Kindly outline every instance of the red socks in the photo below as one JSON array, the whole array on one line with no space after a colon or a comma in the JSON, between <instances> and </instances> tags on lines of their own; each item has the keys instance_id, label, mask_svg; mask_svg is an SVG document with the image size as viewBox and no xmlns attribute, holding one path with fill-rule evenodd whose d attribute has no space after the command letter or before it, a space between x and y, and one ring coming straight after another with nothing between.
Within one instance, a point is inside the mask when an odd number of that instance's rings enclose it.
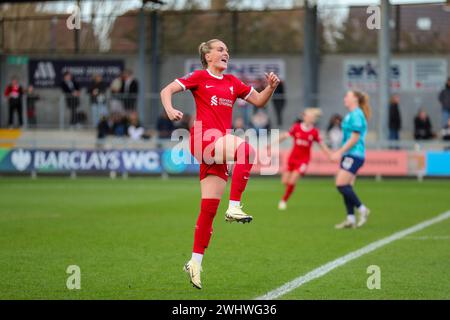
<instances>
[{"instance_id":1,"label":"red socks","mask_svg":"<svg viewBox=\"0 0 450 320\"><path fill-rule=\"evenodd\" d=\"M193 252L195 253L204 254L205 249L207 248L213 231L212 227L214 218L216 214L220 201L220 199L201 199L201 208L200 213L197 220L195 232L194 237L194 241Z\"/></svg>"},{"instance_id":2,"label":"red socks","mask_svg":"<svg viewBox=\"0 0 450 320\"><path fill-rule=\"evenodd\" d=\"M295 185L293 184L287 184L285 193L282 199L282 200L286 202L288 200L295 188Z\"/></svg>"},{"instance_id":3,"label":"red socks","mask_svg":"<svg viewBox=\"0 0 450 320\"><path fill-rule=\"evenodd\" d=\"M252 167L255 156L255 151L247 142L242 142L236 150L235 157L235 162L232 176L232 180L230 194L230 200L235 201L240 201L243 193L246 187L248 180L250 176L250 171Z\"/></svg>"},{"instance_id":4,"label":"red socks","mask_svg":"<svg viewBox=\"0 0 450 320\"><path fill-rule=\"evenodd\" d=\"M248 143L244 142L239 145L236 151L235 158L235 163L233 171L230 195L230 200L236 201L240 201L242 194L246 187L255 156L255 151ZM195 230L193 251L194 253L203 254L208 245L209 244L213 229L212 227L214 218L216 214L220 201L220 199L201 199L201 209L197 221Z\"/></svg>"}]
</instances>

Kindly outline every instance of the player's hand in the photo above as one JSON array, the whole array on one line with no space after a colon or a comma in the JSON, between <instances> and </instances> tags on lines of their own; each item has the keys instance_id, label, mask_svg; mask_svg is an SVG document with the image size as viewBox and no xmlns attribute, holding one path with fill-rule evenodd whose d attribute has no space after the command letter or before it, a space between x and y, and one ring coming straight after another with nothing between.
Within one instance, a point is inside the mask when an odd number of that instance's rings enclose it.
<instances>
[{"instance_id":1,"label":"player's hand","mask_svg":"<svg viewBox=\"0 0 450 320\"><path fill-rule=\"evenodd\" d=\"M338 151L334 151L336 152L331 153L330 159L333 161L338 161L342 156L342 152Z\"/></svg>"},{"instance_id":2,"label":"player's hand","mask_svg":"<svg viewBox=\"0 0 450 320\"><path fill-rule=\"evenodd\" d=\"M265 73L265 76L268 82L268 85L273 89L274 89L279 85L280 81L280 80L276 74L272 72L268 73L270 74Z\"/></svg>"},{"instance_id":3,"label":"player's hand","mask_svg":"<svg viewBox=\"0 0 450 320\"><path fill-rule=\"evenodd\" d=\"M171 121L178 121L182 119L183 115L184 114L180 111L176 109L172 109L167 111L168 116Z\"/></svg>"}]
</instances>

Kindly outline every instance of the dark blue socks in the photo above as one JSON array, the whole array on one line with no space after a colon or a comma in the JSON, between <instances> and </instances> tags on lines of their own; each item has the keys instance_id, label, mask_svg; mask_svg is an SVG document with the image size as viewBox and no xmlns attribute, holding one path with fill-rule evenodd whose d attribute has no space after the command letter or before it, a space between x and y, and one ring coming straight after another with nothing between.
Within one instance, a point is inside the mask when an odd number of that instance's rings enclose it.
<instances>
[{"instance_id":1,"label":"dark blue socks","mask_svg":"<svg viewBox=\"0 0 450 320\"><path fill-rule=\"evenodd\" d=\"M343 186L337 186L338 191L342 194L347 210L347 214L350 215L354 215L354 207L358 208L362 205L358 197L354 191L351 185L347 185Z\"/></svg>"}]
</instances>

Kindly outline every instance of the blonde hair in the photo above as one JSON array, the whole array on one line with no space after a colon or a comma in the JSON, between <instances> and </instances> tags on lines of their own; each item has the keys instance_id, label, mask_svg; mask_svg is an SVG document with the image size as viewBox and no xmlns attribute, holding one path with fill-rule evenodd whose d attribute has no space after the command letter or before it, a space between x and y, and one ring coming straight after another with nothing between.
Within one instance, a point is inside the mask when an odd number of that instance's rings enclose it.
<instances>
[{"instance_id":1,"label":"blonde hair","mask_svg":"<svg viewBox=\"0 0 450 320\"><path fill-rule=\"evenodd\" d=\"M216 39L211 39L206 42L202 42L199 46L198 49L200 58L203 68L207 69L208 64L206 60L206 54L208 54L212 48L212 45L213 43L221 41L222 40Z\"/></svg>"},{"instance_id":2,"label":"blonde hair","mask_svg":"<svg viewBox=\"0 0 450 320\"><path fill-rule=\"evenodd\" d=\"M322 117L322 113L321 109L317 108L309 107L304 110L304 113L309 113L315 117L316 118L320 117L321 115Z\"/></svg>"},{"instance_id":3,"label":"blonde hair","mask_svg":"<svg viewBox=\"0 0 450 320\"><path fill-rule=\"evenodd\" d=\"M366 120L368 120L370 119L372 115L372 111L369 100L370 100L368 94L364 92L358 91L352 91L356 98L357 98L359 106L362 110L365 116Z\"/></svg>"}]
</instances>

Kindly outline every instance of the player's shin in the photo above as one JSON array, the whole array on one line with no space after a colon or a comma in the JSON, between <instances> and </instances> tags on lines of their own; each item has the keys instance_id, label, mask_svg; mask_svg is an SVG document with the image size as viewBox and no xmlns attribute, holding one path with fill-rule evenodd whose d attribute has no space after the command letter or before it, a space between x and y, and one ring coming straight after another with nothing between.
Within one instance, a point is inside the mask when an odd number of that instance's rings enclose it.
<instances>
[{"instance_id":1,"label":"player's shin","mask_svg":"<svg viewBox=\"0 0 450 320\"><path fill-rule=\"evenodd\" d=\"M201 264L203 254L205 250L208 246L212 235L212 227L214 218L217 212L218 207L221 199L202 199L201 204L201 208L200 213L197 220L195 232L194 236L194 240L193 253L192 258Z\"/></svg>"},{"instance_id":2,"label":"player's shin","mask_svg":"<svg viewBox=\"0 0 450 320\"><path fill-rule=\"evenodd\" d=\"M232 179L230 195L230 203L236 206L240 205L240 201L243 193L246 187L248 180L250 176L250 171L253 165L254 160L255 156L255 151L252 146L245 142L244 142L239 145L236 151L235 156L235 163L232 175Z\"/></svg>"}]
</instances>

